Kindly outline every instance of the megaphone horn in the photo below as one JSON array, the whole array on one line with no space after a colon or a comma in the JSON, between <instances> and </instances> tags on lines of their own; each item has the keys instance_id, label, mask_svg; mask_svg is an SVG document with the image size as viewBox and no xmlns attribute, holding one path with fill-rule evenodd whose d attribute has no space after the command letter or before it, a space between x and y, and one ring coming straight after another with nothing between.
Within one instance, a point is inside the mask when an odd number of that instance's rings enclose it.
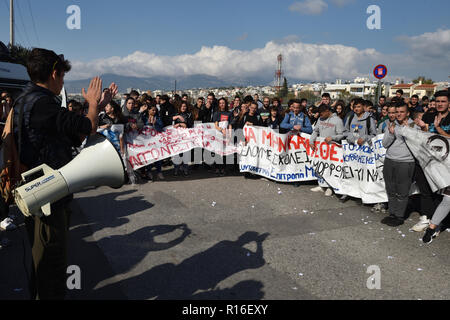
<instances>
[{"instance_id":1,"label":"megaphone horn","mask_svg":"<svg viewBox=\"0 0 450 320\"><path fill-rule=\"evenodd\" d=\"M122 158L111 142L104 136L100 134L90 135L87 141L85 148L69 163L59 170L55 170L44 164L22 174L23 181L27 181L34 180L19 187L14 190L14 195L17 206L25 216L42 216L42 213L47 216L51 215L50 204L55 202L72 193L76 193L86 187L108 186L117 189L123 186L126 180L125 167L123 163Z\"/></svg>"}]
</instances>

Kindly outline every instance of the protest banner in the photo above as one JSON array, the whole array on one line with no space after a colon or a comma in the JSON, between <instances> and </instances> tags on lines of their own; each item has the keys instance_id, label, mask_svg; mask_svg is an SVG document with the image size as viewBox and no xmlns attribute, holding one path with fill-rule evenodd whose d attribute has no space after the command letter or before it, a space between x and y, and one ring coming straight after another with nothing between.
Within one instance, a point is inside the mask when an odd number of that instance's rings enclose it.
<instances>
[{"instance_id":1,"label":"protest banner","mask_svg":"<svg viewBox=\"0 0 450 320\"><path fill-rule=\"evenodd\" d=\"M240 153L240 172L247 172L260 175L273 180L281 182L290 182L309 181L317 179L312 166L312 151L309 146L309 135L303 134L290 135L288 134L281 134L269 128L245 126L244 133L246 140L246 144L242 149ZM326 150L326 152L318 153L314 156L323 156L327 158L334 156L335 151Z\"/></svg>"},{"instance_id":2,"label":"protest banner","mask_svg":"<svg viewBox=\"0 0 450 320\"><path fill-rule=\"evenodd\" d=\"M192 128L176 128L172 126L168 126L161 132L156 131L153 127L146 126L141 130L128 132L125 137L127 148L127 159L134 171L157 161L176 156L189 151L195 148L202 148L215 153L221 156L232 154L237 152L237 148L233 145L231 133L225 137L217 130L211 122L206 124L197 124Z\"/></svg>"},{"instance_id":3,"label":"protest banner","mask_svg":"<svg viewBox=\"0 0 450 320\"><path fill-rule=\"evenodd\" d=\"M450 186L450 160L449 155L450 147L450 139L438 134L434 134L413 129L405 126L400 131L409 149L419 163L423 170L433 192L436 192Z\"/></svg>"},{"instance_id":4,"label":"protest banner","mask_svg":"<svg viewBox=\"0 0 450 320\"><path fill-rule=\"evenodd\" d=\"M357 145L351 144L344 140L341 147L336 156L341 158L338 163L331 163L325 159L318 159L313 162L315 172L320 176L334 189L335 193L349 196L361 199L363 203L369 204L387 202L387 196L384 183L383 174L383 168L385 155L386 151L382 145L383 134L372 139L372 144Z\"/></svg>"}]
</instances>

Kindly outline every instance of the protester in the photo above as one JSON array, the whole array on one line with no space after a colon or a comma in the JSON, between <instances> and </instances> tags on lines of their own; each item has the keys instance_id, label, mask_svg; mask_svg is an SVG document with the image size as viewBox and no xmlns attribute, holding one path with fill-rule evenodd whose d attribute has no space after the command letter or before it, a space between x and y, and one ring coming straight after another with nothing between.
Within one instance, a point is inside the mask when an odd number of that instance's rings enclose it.
<instances>
[{"instance_id":1,"label":"protester","mask_svg":"<svg viewBox=\"0 0 450 320\"><path fill-rule=\"evenodd\" d=\"M263 104L261 108L258 108L258 112L264 122L269 118L270 114L270 98L266 97L264 97L263 100Z\"/></svg>"},{"instance_id":2,"label":"protester","mask_svg":"<svg viewBox=\"0 0 450 320\"><path fill-rule=\"evenodd\" d=\"M277 108L280 115L282 115L284 111L284 107L283 109L281 102L279 98L274 98L272 101L272 105Z\"/></svg>"},{"instance_id":3,"label":"protester","mask_svg":"<svg viewBox=\"0 0 450 320\"><path fill-rule=\"evenodd\" d=\"M179 111L173 118L174 124L174 128L192 128L194 123L193 117L192 113L188 111L188 105L186 102L182 102L180 106ZM186 152L182 159L180 164L174 164L174 176L178 176L181 170L185 177L189 175L188 168L188 164L185 159L187 157L186 154L191 153Z\"/></svg>"},{"instance_id":4,"label":"protester","mask_svg":"<svg viewBox=\"0 0 450 320\"><path fill-rule=\"evenodd\" d=\"M163 122L164 126L164 127L169 126L173 124L173 118L177 113L177 109L170 102L168 95L162 95L160 98L160 109L159 114Z\"/></svg>"},{"instance_id":5,"label":"protester","mask_svg":"<svg viewBox=\"0 0 450 320\"><path fill-rule=\"evenodd\" d=\"M346 139L348 143L353 144L363 145L365 143L372 144L372 138L376 136L376 125L375 121L371 116L369 112L364 112L365 101L362 99L357 99L354 103L353 111L354 115L349 117L346 126Z\"/></svg>"},{"instance_id":6,"label":"protester","mask_svg":"<svg viewBox=\"0 0 450 320\"><path fill-rule=\"evenodd\" d=\"M218 110L213 116L213 121L215 125L216 130L222 134L225 139L231 133L232 125L231 126L232 114L228 110L228 102L225 98L221 98L218 102ZM216 174L223 176L226 174L226 166L225 161L226 157L224 156L222 159L222 163L216 163Z\"/></svg>"},{"instance_id":7,"label":"protester","mask_svg":"<svg viewBox=\"0 0 450 320\"><path fill-rule=\"evenodd\" d=\"M126 100L125 105L126 107L124 113L123 111L123 115L126 119L125 132L133 131L142 130L144 126L144 122L142 118L142 115L136 110L135 103L135 99L131 97Z\"/></svg>"},{"instance_id":8,"label":"protester","mask_svg":"<svg viewBox=\"0 0 450 320\"><path fill-rule=\"evenodd\" d=\"M278 130L280 129L280 125L282 121L283 120L279 114L278 109L277 107L273 106L271 106L270 109L270 115L264 122L264 126L268 127L274 130Z\"/></svg>"},{"instance_id":9,"label":"protester","mask_svg":"<svg viewBox=\"0 0 450 320\"><path fill-rule=\"evenodd\" d=\"M283 121L280 126L282 128L290 131L295 134L302 132L309 134L313 133L312 132L312 127L309 119L301 110L301 104L299 99L294 99L292 105L293 111L286 114Z\"/></svg>"},{"instance_id":10,"label":"protester","mask_svg":"<svg viewBox=\"0 0 450 320\"><path fill-rule=\"evenodd\" d=\"M318 137L326 138L325 139L326 144L336 143L341 143L341 140L345 137L344 132L344 127L342 119L335 114L331 112L331 108L327 105L323 104L319 106L318 110L320 117L316 126L315 127L310 139L310 145L313 150L317 149L315 143ZM333 192L331 187L327 188L326 187L325 196L331 196ZM314 192L319 192L324 190L319 186L310 190Z\"/></svg>"},{"instance_id":11,"label":"protester","mask_svg":"<svg viewBox=\"0 0 450 320\"><path fill-rule=\"evenodd\" d=\"M158 115L157 108L155 104L148 109L148 116L146 117L146 121L145 125L150 127L157 131L158 132L162 132L164 128L162 120ZM156 167L157 176L159 180L164 180L164 177L162 173L162 161L158 161L145 167L145 175L146 179L150 181L154 181L155 180L151 171L153 167Z\"/></svg>"},{"instance_id":12,"label":"protester","mask_svg":"<svg viewBox=\"0 0 450 320\"><path fill-rule=\"evenodd\" d=\"M377 104L376 108L378 113L381 113L383 108L386 106L386 96L382 95L379 98L378 104Z\"/></svg>"},{"instance_id":13,"label":"protester","mask_svg":"<svg viewBox=\"0 0 450 320\"><path fill-rule=\"evenodd\" d=\"M263 122L261 117L257 112L258 105L256 101L252 101L249 106L248 112L246 113L242 113L241 111L241 115L239 117L239 123L238 128L242 128L247 125L254 126L263 126Z\"/></svg>"},{"instance_id":14,"label":"protester","mask_svg":"<svg viewBox=\"0 0 450 320\"><path fill-rule=\"evenodd\" d=\"M254 94L254 100L257 104L258 108L258 110L262 108L263 108L263 104L259 98L259 95L258 94Z\"/></svg>"},{"instance_id":15,"label":"protester","mask_svg":"<svg viewBox=\"0 0 450 320\"><path fill-rule=\"evenodd\" d=\"M342 121L345 117L345 105L344 101L340 100L336 103L336 104L335 108L336 114Z\"/></svg>"},{"instance_id":16,"label":"protester","mask_svg":"<svg viewBox=\"0 0 450 320\"><path fill-rule=\"evenodd\" d=\"M103 96L106 100L101 101L102 93L102 80L97 77L91 81L87 93L83 88L82 92L89 105L89 109L86 117L78 115L62 107L57 98L62 89L65 75L71 68L69 61L49 50L34 48L29 54L27 62L27 71L31 79L16 102L14 115L16 123L20 123L19 119L23 119L21 134L15 136L20 151L20 162L28 168L34 168L42 164L46 164L56 170L68 164L72 159L72 147L78 147L87 136L96 132L98 123L99 105L106 105L117 92L117 86L110 84L108 94ZM45 299L64 299L66 290L67 266L67 243L70 220L70 205L73 195L69 195L51 205L51 215L43 217L34 216L25 218L25 222L30 244L32 249L32 271L29 290L32 298ZM24 110L22 118L20 110ZM86 166L92 165L87 162Z\"/></svg>"},{"instance_id":17,"label":"protester","mask_svg":"<svg viewBox=\"0 0 450 320\"><path fill-rule=\"evenodd\" d=\"M420 209L417 210L420 212L419 222L411 228L414 231L420 232L425 230L429 225L431 219L439 203L440 199L439 195L433 193L423 170L417 162L416 166L415 177L416 184L420 191L419 197L420 201ZM436 106L436 112L433 119L430 118L431 124L426 123L422 120L416 119L415 123L424 131L427 131L431 133L439 134L446 137L450 137L450 121L449 102L448 91L440 91L435 94Z\"/></svg>"},{"instance_id":18,"label":"protester","mask_svg":"<svg viewBox=\"0 0 450 320\"><path fill-rule=\"evenodd\" d=\"M383 117L382 120L384 120L380 122L378 126L378 134L384 134L388 128L389 124L393 124L395 122L396 118L396 107L392 105L388 106L390 107L384 106L382 110L387 109L387 116Z\"/></svg>"},{"instance_id":19,"label":"protester","mask_svg":"<svg viewBox=\"0 0 450 320\"><path fill-rule=\"evenodd\" d=\"M396 122L388 124L388 130L384 133L383 145L386 149L386 154L384 163L383 172L389 206L389 216L384 218L380 222L392 227L395 227L403 224L406 216L406 209L408 204L409 192L413 182L415 165L415 160L408 147L404 139L399 132L401 126L413 126L414 122L409 117L408 105L404 104L400 104L396 109Z\"/></svg>"},{"instance_id":20,"label":"protester","mask_svg":"<svg viewBox=\"0 0 450 320\"><path fill-rule=\"evenodd\" d=\"M409 109L410 115L411 117L414 113L415 112L424 112L423 108L420 104L419 106L419 99L418 95L413 95L410 100L410 104Z\"/></svg>"}]
</instances>

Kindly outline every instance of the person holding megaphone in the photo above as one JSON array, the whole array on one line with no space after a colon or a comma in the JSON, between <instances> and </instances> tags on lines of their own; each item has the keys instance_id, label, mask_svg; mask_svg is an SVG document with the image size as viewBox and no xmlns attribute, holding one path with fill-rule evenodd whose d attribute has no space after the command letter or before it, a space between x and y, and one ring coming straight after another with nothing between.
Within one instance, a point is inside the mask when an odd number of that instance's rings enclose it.
<instances>
[{"instance_id":1,"label":"person holding megaphone","mask_svg":"<svg viewBox=\"0 0 450 320\"><path fill-rule=\"evenodd\" d=\"M36 48L31 51L27 63L27 71L31 79L14 105L14 136L21 163L32 172L24 183L32 183L31 187L26 184L24 190L16 189L16 203L25 216L25 223L32 250L32 274L30 282L30 292L33 299L64 299L66 290L67 244L70 210L69 206L75 192L68 184L68 173L53 171L68 165L72 160L72 147L79 147L86 137L96 134L99 110L109 103L119 89L113 82L102 96L102 81L98 76L92 79L87 91L83 88L82 93L89 105L88 116L81 116L61 107L61 102L57 98L63 87L65 74L71 70L70 61L50 50ZM30 201L48 201L47 206L37 212ZM42 200L40 189L46 183L54 188L46 192L46 199ZM65 190L58 192L53 182L61 180ZM47 168L52 172L43 180L38 181L39 176L45 175ZM88 167L89 163L84 163L84 167ZM82 172L75 172L74 175Z\"/></svg>"}]
</instances>

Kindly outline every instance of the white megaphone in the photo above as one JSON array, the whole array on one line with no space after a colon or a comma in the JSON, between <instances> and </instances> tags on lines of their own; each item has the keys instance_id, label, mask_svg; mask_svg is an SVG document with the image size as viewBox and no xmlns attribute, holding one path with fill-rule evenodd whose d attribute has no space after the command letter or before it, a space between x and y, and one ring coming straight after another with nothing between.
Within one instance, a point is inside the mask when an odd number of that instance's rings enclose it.
<instances>
[{"instance_id":1,"label":"white megaphone","mask_svg":"<svg viewBox=\"0 0 450 320\"><path fill-rule=\"evenodd\" d=\"M68 195L79 191L86 187L108 186L117 189L123 186L126 180L125 168L119 153L112 144L106 137L100 134L96 134L88 137L85 148L72 161L62 168L58 170L54 170L45 164L37 167L22 174L23 181L28 182L14 190L14 195L15 201L18 207L25 216L48 216L51 214L50 205Z\"/></svg>"}]
</instances>

